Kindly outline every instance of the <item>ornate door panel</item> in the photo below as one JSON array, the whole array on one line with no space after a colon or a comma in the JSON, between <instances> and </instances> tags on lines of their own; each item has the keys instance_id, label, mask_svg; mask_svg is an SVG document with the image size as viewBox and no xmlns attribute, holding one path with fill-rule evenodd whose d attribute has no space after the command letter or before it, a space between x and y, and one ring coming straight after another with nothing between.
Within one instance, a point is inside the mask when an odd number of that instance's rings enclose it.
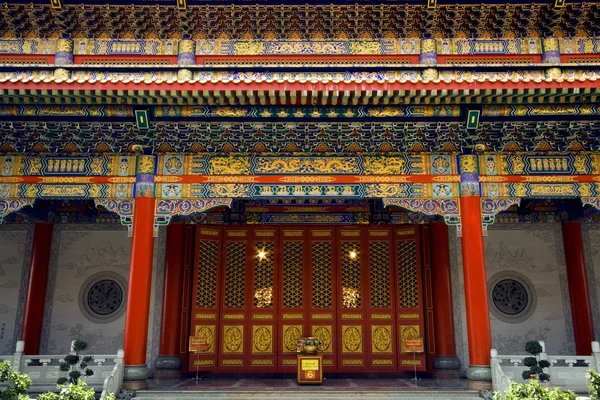
<instances>
[{"instance_id":1,"label":"ornate door panel","mask_svg":"<svg viewBox=\"0 0 600 400\"><path fill-rule=\"evenodd\" d=\"M425 353L416 354L403 352L403 338L410 337L421 337L425 339L423 307L420 245L418 227L413 226L394 229L397 268L395 281L398 295L397 300L398 328L397 339L399 366L399 370L413 370L415 364L419 371L426 371L426 358Z\"/></svg>"},{"instance_id":2,"label":"ornate door panel","mask_svg":"<svg viewBox=\"0 0 600 400\"><path fill-rule=\"evenodd\" d=\"M394 256L392 236L392 230L388 228L367 228L367 242L364 247L368 266L367 273L368 291L365 298L365 324L368 328L366 334L368 344L366 349L367 357L367 366L369 370L380 371L393 371L399 369L396 357L397 348L395 339L396 331L396 326L394 286Z\"/></svg>"},{"instance_id":3,"label":"ornate door panel","mask_svg":"<svg viewBox=\"0 0 600 400\"><path fill-rule=\"evenodd\" d=\"M277 280L275 264L278 256L277 241L277 227L246 229L225 229L224 234L224 270L221 321L221 341L219 363L219 370L270 371L276 369L277 329L277 309L274 301L277 297Z\"/></svg>"},{"instance_id":4,"label":"ornate door panel","mask_svg":"<svg viewBox=\"0 0 600 400\"><path fill-rule=\"evenodd\" d=\"M297 361L296 342L299 337L309 336L309 328L308 319L309 309L307 305L310 300L310 276L308 272L308 254L309 244L306 240L307 232L305 228L288 228L282 227L280 231L281 267L279 300L280 318L279 330L280 334L279 359L279 370L292 372L296 371Z\"/></svg>"},{"instance_id":5,"label":"ornate door panel","mask_svg":"<svg viewBox=\"0 0 600 400\"><path fill-rule=\"evenodd\" d=\"M249 294L248 302L251 306L251 324L249 341L250 347L248 358L251 371L272 371L277 368L278 338L277 330L278 324L277 306L276 301L278 297L278 261L279 254L278 231L277 227L265 227L253 230L252 259L252 279L248 279L252 284L252 289Z\"/></svg>"},{"instance_id":6,"label":"ornate door panel","mask_svg":"<svg viewBox=\"0 0 600 400\"><path fill-rule=\"evenodd\" d=\"M221 305L219 334L220 338L218 342L219 361L218 368L222 370L230 370L241 371L249 369L247 356L249 347L248 339L249 333L250 308L248 298L252 282L251 278L250 263L252 256L250 249L251 245L248 241L251 231L247 229L224 229L223 236L223 263L220 301Z\"/></svg>"},{"instance_id":7,"label":"ornate door panel","mask_svg":"<svg viewBox=\"0 0 600 400\"><path fill-rule=\"evenodd\" d=\"M363 240L364 230L357 228L343 228L338 231L337 245L338 275L338 324L339 328L338 339L339 370L350 371L363 370L366 366L366 327L364 322L366 282L364 273L367 268L363 268L367 261L366 254L363 250Z\"/></svg>"},{"instance_id":8,"label":"ornate door panel","mask_svg":"<svg viewBox=\"0 0 600 400\"><path fill-rule=\"evenodd\" d=\"M222 231L220 227L197 226L196 235L196 247L194 263L194 290L192 296L192 317L190 327L190 336L198 336L206 338L209 344L208 351L200 355L190 354L188 367L191 372L197 368L201 370L214 370L217 366L217 347L219 327L218 322L220 293L219 288L219 276L221 260L221 239ZM184 346L187 348L187 337Z\"/></svg>"},{"instance_id":9,"label":"ornate door panel","mask_svg":"<svg viewBox=\"0 0 600 400\"><path fill-rule=\"evenodd\" d=\"M310 228L306 230L309 234L308 240L310 255L308 272L309 276L307 281L310 285L309 290L308 319L310 328L307 333L325 342L319 349L323 356L323 366L325 371L337 369L336 332L336 292L335 243L335 230L333 226L323 228Z\"/></svg>"}]
</instances>

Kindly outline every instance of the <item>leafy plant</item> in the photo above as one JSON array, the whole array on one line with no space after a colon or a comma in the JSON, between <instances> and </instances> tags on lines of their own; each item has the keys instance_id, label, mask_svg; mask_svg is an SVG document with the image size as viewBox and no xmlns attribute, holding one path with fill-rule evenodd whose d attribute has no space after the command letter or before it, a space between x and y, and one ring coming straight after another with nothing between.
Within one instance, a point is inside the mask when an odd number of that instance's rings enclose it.
<instances>
[{"instance_id":1,"label":"leafy plant","mask_svg":"<svg viewBox=\"0 0 600 400\"><path fill-rule=\"evenodd\" d=\"M9 362L0 362L0 383L6 383L7 381L6 388L0 390L0 399L5 400L11 400L16 399L20 400L29 398L26 395L31 384L31 379L27 374L15 371L14 370Z\"/></svg>"},{"instance_id":2,"label":"leafy plant","mask_svg":"<svg viewBox=\"0 0 600 400\"><path fill-rule=\"evenodd\" d=\"M539 400L576 400L577 396L573 391L563 391L558 388L548 388L541 385L539 381L533 379L528 383L517 383L513 381L508 389L502 394L496 392L493 397L493 400L517 400L521 399L532 400L532 399Z\"/></svg>"},{"instance_id":3,"label":"leafy plant","mask_svg":"<svg viewBox=\"0 0 600 400\"><path fill-rule=\"evenodd\" d=\"M38 400L95 400L95 393L93 388L88 388L86 383L80 380L75 383L57 384L58 393L49 392L41 394L38 398ZM115 395L111 393L104 397L107 400L115 400Z\"/></svg>"},{"instance_id":4,"label":"leafy plant","mask_svg":"<svg viewBox=\"0 0 600 400\"><path fill-rule=\"evenodd\" d=\"M591 400L600 400L600 374L593 370L589 370L587 375L588 381L588 388Z\"/></svg>"},{"instance_id":5,"label":"leafy plant","mask_svg":"<svg viewBox=\"0 0 600 400\"><path fill-rule=\"evenodd\" d=\"M550 366L550 363L546 360L538 360L536 356L540 354L543 350L541 344L537 341L528 341L525 346L525 350L529 353L533 355L533 357L528 357L524 358L523 362L525 366L529 367L529 369L522 372L522 379L526 380L538 378L542 381L547 381L551 378L548 374L543 371L543 368L546 368Z\"/></svg>"},{"instance_id":6,"label":"leafy plant","mask_svg":"<svg viewBox=\"0 0 600 400\"><path fill-rule=\"evenodd\" d=\"M57 384L62 385L69 383L77 386L79 379L83 376L91 376L95 373L91 369L87 368L89 363L93 361L93 356L83 356L79 354L87 348L87 342L79 340L73 341L72 351L69 355L65 356L64 361L60 363L60 371L69 372L68 377L62 377L57 380Z\"/></svg>"}]
</instances>

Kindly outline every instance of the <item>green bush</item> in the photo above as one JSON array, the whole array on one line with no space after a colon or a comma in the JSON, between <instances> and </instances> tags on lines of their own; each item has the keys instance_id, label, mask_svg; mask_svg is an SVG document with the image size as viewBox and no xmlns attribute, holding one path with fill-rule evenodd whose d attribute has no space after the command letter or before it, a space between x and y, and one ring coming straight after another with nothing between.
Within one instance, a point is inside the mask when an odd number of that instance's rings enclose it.
<instances>
[{"instance_id":1,"label":"green bush","mask_svg":"<svg viewBox=\"0 0 600 400\"><path fill-rule=\"evenodd\" d=\"M591 400L600 400L600 374L593 370L589 370L587 375L588 381L588 387Z\"/></svg>"},{"instance_id":2,"label":"green bush","mask_svg":"<svg viewBox=\"0 0 600 400\"><path fill-rule=\"evenodd\" d=\"M0 399L4 400L8 400L19 399L17 400L27 399L26 395L31 384L31 379L27 374L14 371L9 362L0 362L0 383L7 383L7 387L4 389L0 389Z\"/></svg>"},{"instance_id":3,"label":"green bush","mask_svg":"<svg viewBox=\"0 0 600 400\"><path fill-rule=\"evenodd\" d=\"M93 388L87 388L87 384L79 379L76 384L70 383L57 385L58 393L49 392L42 394L38 397L38 400L95 400L95 393ZM115 400L114 394L110 394L105 397L106 400Z\"/></svg>"},{"instance_id":4,"label":"green bush","mask_svg":"<svg viewBox=\"0 0 600 400\"><path fill-rule=\"evenodd\" d=\"M558 388L548 388L541 385L539 381L535 380L531 380L530 382L521 384L513 381L510 386L503 395L497 392L493 395L493 400L517 400L521 399L526 400L576 400L577 396L573 391L562 391Z\"/></svg>"}]
</instances>

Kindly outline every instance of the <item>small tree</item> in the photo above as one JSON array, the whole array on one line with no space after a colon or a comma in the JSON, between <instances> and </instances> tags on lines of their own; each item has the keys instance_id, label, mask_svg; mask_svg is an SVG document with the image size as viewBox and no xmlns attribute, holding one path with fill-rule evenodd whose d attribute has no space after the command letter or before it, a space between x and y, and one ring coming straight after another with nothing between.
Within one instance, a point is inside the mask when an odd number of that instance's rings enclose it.
<instances>
[{"instance_id":1,"label":"small tree","mask_svg":"<svg viewBox=\"0 0 600 400\"><path fill-rule=\"evenodd\" d=\"M69 355L65 356L64 361L60 363L60 370L64 372L69 372L68 377L62 377L57 380L57 384L62 385L69 383L77 386L79 379L83 376L91 376L95 373L91 369L87 368L89 363L93 361L93 356L82 356L80 353L87 348L87 344L85 341L75 340L72 345L72 350Z\"/></svg>"},{"instance_id":2,"label":"small tree","mask_svg":"<svg viewBox=\"0 0 600 400\"><path fill-rule=\"evenodd\" d=\"M7 381L5 389L0 389L0 399L4 400L23 399L27 399L27 393L31 384L31 379L27 374L15 371L14 370L9 362L0 362L0 383L4 384Z\"/></svg>"},{"instance_id":3,"label":"small tree","mask_svg":"<svg viewBox=\"0 0 600 400\"><path fill-rule=\"evenodd\" d=\"M522 378L525 380L534 379L538 379L541 381L548 381L551 377L543 371L543 368L546 368L550 366L550 363L546 360L539 360L538 362L537 356L543 351L542 347L538 341L528 341L525 346L525 350L534 356L524 358L523 362L525 366L530 368L522 373Z\"/></svg>"}]
</instances>

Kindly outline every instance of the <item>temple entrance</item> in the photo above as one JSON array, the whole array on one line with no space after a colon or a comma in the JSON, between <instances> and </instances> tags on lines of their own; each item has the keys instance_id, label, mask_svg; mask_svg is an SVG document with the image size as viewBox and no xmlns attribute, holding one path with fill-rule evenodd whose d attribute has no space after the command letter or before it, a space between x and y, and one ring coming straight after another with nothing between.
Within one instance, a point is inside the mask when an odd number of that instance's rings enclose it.
<instances>
[{"instance_id":1,"label":"temple entrance","mask_svg":"<svg viewBox=\"0 0 600 400\"><path fill-rule=\"evenodd\" d=\"M294 372L296 368L296 339L302 336L314 336L325 342L319 349L323 355L325 371L348 372L383 372L411 370L415 364L420 371L427 370L427 353L415 354L402 352L402 337L425 337L425 310L422 280L422 245L420 227L400 225L380 227L374 226L260 226L219 227L197 226L196 237L195 270L190 335L206 337L210 345L208 352L198 357L189 355L189 370L220 371L251 372L281 371Z\"/></svg>"}]
</instances>

